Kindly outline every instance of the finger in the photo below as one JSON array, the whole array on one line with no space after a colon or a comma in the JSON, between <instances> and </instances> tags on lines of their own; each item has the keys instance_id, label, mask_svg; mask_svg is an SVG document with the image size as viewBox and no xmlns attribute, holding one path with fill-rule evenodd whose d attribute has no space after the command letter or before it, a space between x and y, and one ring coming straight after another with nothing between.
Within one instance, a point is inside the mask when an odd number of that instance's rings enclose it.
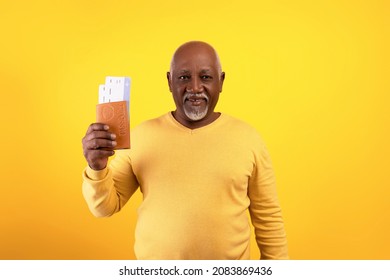
<instances>
[{"instance_id":1,"label":"finger","mask_svg":"<svg viewBox=\"0 0 390 280\"><path fill-rule=\"evenodd\" d=\"M113 133L105 131L92 131L92 132L88 134L84 137L84 141L90 141L94 139L101 139L114 140L116 139L116 135Z\"/></svg>"},{"instance_id":2,"label":"finger","mask_svg":"<svg viewBox=\"0 0 390 280\"><path fill-rule=\"evenodd\" d=\"M91 150L104 149L108 148L108 149L112 148L111 149L117 145L117 143L118 142L105 139L98 139L94 138L94 139L85 142L85 144L84 148L87 150Z\"/></svg>"},{"instance_id":3,"label":"finger","mask_svg":"<svg viewBox=\"0 0 390 280\"><path fill-rule=\"evenodd\" d=\"M109 126L107 124L99 123L92 123L88 128L87 132L85 133L87 134L91 133L93 131L107 131L109 130Z\"/></svg>"},{"instance_id":4,"label":"finger","mask_svg":"<svg viewBox=\"0 0 390 280\"><path fill-rule=\"evenodd\" d=\"M94 150L89 152L88 157L89 161L92 162L97 161L95 160L100 159L107 158L115 154L115 151L111 150Z\"/></svg>"}]
</instances>

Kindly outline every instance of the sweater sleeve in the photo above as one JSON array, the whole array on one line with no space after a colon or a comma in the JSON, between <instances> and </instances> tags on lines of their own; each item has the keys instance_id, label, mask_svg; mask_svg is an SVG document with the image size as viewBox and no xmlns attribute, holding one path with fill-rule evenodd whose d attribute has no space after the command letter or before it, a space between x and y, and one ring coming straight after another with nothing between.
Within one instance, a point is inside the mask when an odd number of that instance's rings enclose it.
<instances>
[{"instance_id":1,"label":"sweater sleeve","mask_svg":"<svg viewBox=\"0 0 390 280\"><path fill-rule=\"evenodd\" d=\"M249 209L251 218L255 231L256 240L261 253L261 259L288 259L287 241L280 207L277 195L274 173L270 157L264 145L256 155L256 163L251 177L249 181L248 194L250 201L250 205Z\"/></svg>"},{"instance_id":2,"label":"sweater sleeve","mask_svg":"<svg viewBox=\"0 0 390 280\"><path fill-rule=\"evenodd\" d=\"M131 161L129 156L126 150L118 150L115 157L107 168L99 171L95 171L88 166L84 169L83 175L82 192L88 206L93 215L97 217L108 217L121 210L139 186L137 179L132 170Z\"/></svg>"}]
</instances>

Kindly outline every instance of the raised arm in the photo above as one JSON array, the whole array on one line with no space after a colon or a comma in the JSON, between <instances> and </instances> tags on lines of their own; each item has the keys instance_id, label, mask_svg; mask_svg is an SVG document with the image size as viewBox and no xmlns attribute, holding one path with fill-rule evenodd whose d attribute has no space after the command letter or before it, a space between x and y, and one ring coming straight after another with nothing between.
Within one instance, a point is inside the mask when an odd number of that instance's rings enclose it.
<instances>
[{"instance_id":1,"label":"raised arm","mask_svg":"<svg viewBox=\"0 0 390 280\"><path fill-rule=\"evenodd\" d=\"M108 125L97 123L90 125L85 136L82 141L84 154L88 164L83 173L83 180L82 189L84 197L90 210L95 216L100 217L110 216L119 211L126 203L138 187L138 183L132 170L130 158L128 154L129 150L118 150L115 157L107 167L108 158L114 154L113 148L115 147L115 136L109 130Z\"/></svg>"}]
</instances>

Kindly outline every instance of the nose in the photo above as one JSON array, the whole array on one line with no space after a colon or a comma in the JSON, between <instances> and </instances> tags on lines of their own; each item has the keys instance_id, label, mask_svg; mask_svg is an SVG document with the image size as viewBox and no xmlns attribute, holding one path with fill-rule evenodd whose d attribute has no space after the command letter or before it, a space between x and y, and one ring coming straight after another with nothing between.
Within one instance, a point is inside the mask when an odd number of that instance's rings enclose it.
<instances>
[{"instance_id":1,"label":"nose","mask_svg":"<svg viewBox=\"0 0 390 280\"><path fill-rule=\"evenodd\" d=\"M190 92L195 93L199 93L203 91L203 86L202 82L199 77L195 77L193 78L192 78L187 87L187 91Z\"/></svg>"}]
</instances>

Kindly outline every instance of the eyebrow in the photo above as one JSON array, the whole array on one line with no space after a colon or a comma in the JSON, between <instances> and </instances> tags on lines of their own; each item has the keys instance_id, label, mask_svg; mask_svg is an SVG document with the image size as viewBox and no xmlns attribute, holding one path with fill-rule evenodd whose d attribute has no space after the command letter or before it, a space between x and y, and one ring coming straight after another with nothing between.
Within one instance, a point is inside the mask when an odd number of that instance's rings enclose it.
<instances>
[{"instance_id":1,"label":"eyebrow","mask_svg":"<svg viewBox=\"0 0 390 280\"><path fill-rule=\"evenodd\" d=\"M192 72L186 69L181 69L183 70L179 70L178 73L181 74L189 74ZM212 69L203 69L199 72L202 73L207 73L212 72Z\"/></svg>"},{"instance_id":2,"label":"eyebrow","mask_svg":"<svg viewBox=\"0 0 390 280\"><path fill-rule=\"evenodd\" d=\"M185 69L178 71L179 74L190 74L190 71Z\"/></svg>"}]
</instances>

